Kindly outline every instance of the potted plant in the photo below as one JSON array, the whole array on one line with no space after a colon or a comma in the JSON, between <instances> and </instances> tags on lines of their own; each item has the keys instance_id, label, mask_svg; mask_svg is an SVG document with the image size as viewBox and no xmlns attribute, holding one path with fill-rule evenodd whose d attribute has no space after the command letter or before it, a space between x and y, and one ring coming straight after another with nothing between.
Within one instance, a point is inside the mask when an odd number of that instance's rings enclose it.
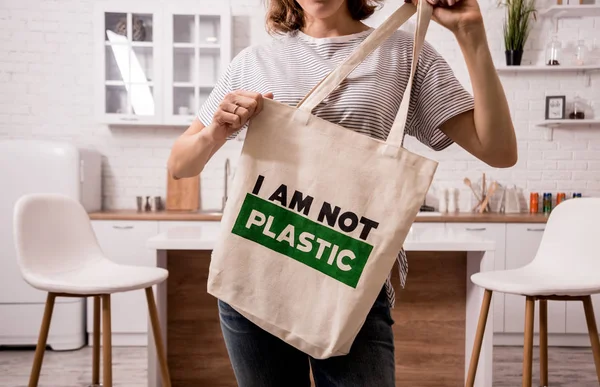
<instances>
[{"instance_id":1,"label":"potted plant","mask_svg":"<svg viewBox=\"0 0 600 387\"><path fill-rule=\"evenodd\" d=\"M536 15L535 0L505 0L504 4L507 11L503 29L504 35L506 62L507 66L517 66L521 64L523 49L530 33L531 25L531 18L536 19Z\"/></svg>"}]
</instances>

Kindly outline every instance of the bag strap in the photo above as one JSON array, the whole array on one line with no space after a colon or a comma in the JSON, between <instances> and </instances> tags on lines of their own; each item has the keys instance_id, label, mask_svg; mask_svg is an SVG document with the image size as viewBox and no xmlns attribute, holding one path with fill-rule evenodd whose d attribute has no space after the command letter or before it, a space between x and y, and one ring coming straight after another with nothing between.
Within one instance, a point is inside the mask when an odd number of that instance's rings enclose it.
<instances>
[{"instance_id":1,"label":"bag strap","mask_svg":"<svg viewBox=\"0 0 600 387\"><path fill-rule=\"evenodd\" d=\"M419 0L417 7L411 3L405 3L368 36L346 60L339 65L315 86L296 107L309 113L340 85L353 70L369 55L388 38L414 14L417 13L417 20L414 38L413 53L410 76L400 107L387 139L388 144L398 147L402 146L406 122L408 115L412 85L420 53L432 14L433 8L426 0Z\"/></svg>"}]
</instances>

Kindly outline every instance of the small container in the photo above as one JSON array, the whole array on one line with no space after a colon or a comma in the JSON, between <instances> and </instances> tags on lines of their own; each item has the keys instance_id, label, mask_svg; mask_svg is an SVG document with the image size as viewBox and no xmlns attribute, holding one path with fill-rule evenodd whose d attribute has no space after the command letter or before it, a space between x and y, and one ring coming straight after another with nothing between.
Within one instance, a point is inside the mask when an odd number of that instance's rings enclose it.
<instances>
[{"instance_id":1,"label":"small container","mask_svg":"<svg viewBox=\"0 0 600 387\"><path fill-rule=\"evenodd\" d=\"M440 213L445 213L448 211L447 196L447 190L445 189L440 189L438 192L438 209Z\"/></svg>"},{"instance_id":2,"label":"small container","mask_svg":"<svg viewBox=\"0 0 600 387\"><path fill-rule=\"evenodd\" d=\"M573 193L573 198L581 198L581 196L582 198L581 193Z\"/></svg>"},{"instance_id":3,"label":"small container","mask_svg":"<svg viewBox=\"0 0 600 387\"><path fill-rule=\"evenodd\" d=\"M534 214L537 213L538 213L539 203L539 194L537 193L530 193L530 213Z\"/></svg>"},{"instance_id":4,"label":"small container","mask_svg":"<svg viewBox=\"0 0 600 387\"><path fill-rule=\"evenodd\" d=\"M552 194L550 193L544 193L543 208L543 213L547 215L551 213L552 209Z\"/></svg>"},{"instance_id":5,"label":"small container","mask_svg":"<svg viewBox=\"0 0 600 387\"><path fill-rule=\"evenodd\" d=\"M575 65L581 66L585 65L587 50L587 48L583 40L579 40L575 50L575 62L574 60Z\"/></svg>"},{"instance_id":6,"label":"small container","mask_svg":"<svg viewBox=\"0 0 600 387\"><path fill-rule=\"evenodd\" d=\"M546 48L546 64L550 66L555 66L560 65L560 55L562 46L556 34L555 34L547 45Z\"/></svg>"},{"instance_id":7,"label":"small container","mask_svg":"<svg viewBox=\"0 0 600 387\"><path fill-rule=\"evenodd\" d=\"M556 201L556 205L557 205L565 201L566 199L566 194L564 193L558 193L557 196Z\"/></svg>"},{"instance_id":8,"label":"small container","mask_svg":"<svg viewBox=\"0 0 600 387\"><path fill-rule=\"evenodd\" d=\"M142 212L143 208L143 197L141 196L137 196L136 198L137 206L137 210L138 212Z\"/></svg>"},{"instance_id":9,"label":"small container","mask_svg":"<svg viewBox=\"0 0 600 387\"><path fill-rule=\"evenodd\" d=\"M146 196L145 212L146 211L148 212L152 210L152 207L150 201L150 196Z\"/></svg>"},{"instance_id":10,"label":"small container","mask_svg":"<svg viewBox=\"0 0 600 387\"><path fill-rule=\"evenodd\" d=\"M455 190L456 189L452 188L448 190L448 204L447 211L450 213L455 213L457 210L457 203Z\"/></svg>"},{"instance_id":11,"label":"small container","mask_svg":"<svg viewBox=\"0 0 600 387\"><path fill-rule=\"evenodd\" d=\"M585 119L585 114L584 110L585 110L583 102L579 96L574 97L572 112L569 114L569 118L572 119Z\"/></svg>"}]
</instances>

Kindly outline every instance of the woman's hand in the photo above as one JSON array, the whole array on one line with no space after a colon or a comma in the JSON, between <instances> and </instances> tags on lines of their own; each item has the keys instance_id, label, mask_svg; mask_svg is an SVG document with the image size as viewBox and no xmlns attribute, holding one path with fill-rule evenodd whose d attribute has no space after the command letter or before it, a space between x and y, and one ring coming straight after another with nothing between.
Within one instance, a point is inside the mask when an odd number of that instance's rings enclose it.
<instances>
[{"instance_id":1,"label":"woman's hand","mask_svg":"<svg viewBox=\"0 0 600 387\"><path fill-rule=\"evenodd\" d=\"M255 116L262 110L263 104L263 98L273 98L273 93L268 93L263 95L259 93L242 90L236 90L226 95L220 104L213 117L213 121L206 129L215 141L224 141L245 125L249 120Z\"/></svg>"},{"instance_id":2,"label":"woman's hand","mask_svg":"<svg viewBox=\"0 0 600 387\"><path fill-rule=\"evenodd\" d=\"M434 6L433 13L433 20L445 27L455 34L462 32L469 33L474 30L477 32L477 28L483 28L483 19L478 2L477 0L425 0ZM412 0L415 4L418 0Z\"/></svg>"}]
</instances>

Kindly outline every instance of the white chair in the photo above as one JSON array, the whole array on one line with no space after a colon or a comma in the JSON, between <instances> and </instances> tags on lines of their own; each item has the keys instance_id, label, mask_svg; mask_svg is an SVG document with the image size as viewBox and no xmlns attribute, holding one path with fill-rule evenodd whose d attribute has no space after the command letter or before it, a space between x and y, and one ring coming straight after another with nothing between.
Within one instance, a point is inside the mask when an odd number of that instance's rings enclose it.
<instances>
[{"instance_id":1,"label":"white chair","mask_svg":"<svg viewBox=\"0 0 600 387\"><path fill-rule=\"evenodd\" d=\"M98 244L87 214L79 202L65 196L56 194L30 194L19 198L14 209L14 236L20 270L25 281L35 288L47 292L47 299L28 387L37 387L42 364L54 305L55 297L94 297L94 315L92 383L99 386L100 344L100 301L102 301L103 361L103 387L112 387L111 320L111 293L145 289L151 322L161 370L163 386L170 387L171 385L152 286L166 280L169 272L160 268L129 266L116 264L105 257Z\"/></svg>"},{"instance_id":2,"label":"white chair","mask_svg":"<svg viewBox=\"0 0 600 387\"><path fill-rule=\"evenodd\" d=\"M600 254L599 249L600 235L600 198L579 198L566 201L560 204L551 212L537 253L533 261L527 265L518 269L476 273L471 278L472 282L485 290L466 386L473 386L490 304L493 291L526 296L523 371L522 386L532 386L532 362L535 301L539 300L540 309L539 314L540 386L548 386L547 323L547 302L552 300L569 301L582 301L584 308L597 374L600 383L600 346L591 298L592 294L600 293Z\"/></svg>"}]
</instances>

